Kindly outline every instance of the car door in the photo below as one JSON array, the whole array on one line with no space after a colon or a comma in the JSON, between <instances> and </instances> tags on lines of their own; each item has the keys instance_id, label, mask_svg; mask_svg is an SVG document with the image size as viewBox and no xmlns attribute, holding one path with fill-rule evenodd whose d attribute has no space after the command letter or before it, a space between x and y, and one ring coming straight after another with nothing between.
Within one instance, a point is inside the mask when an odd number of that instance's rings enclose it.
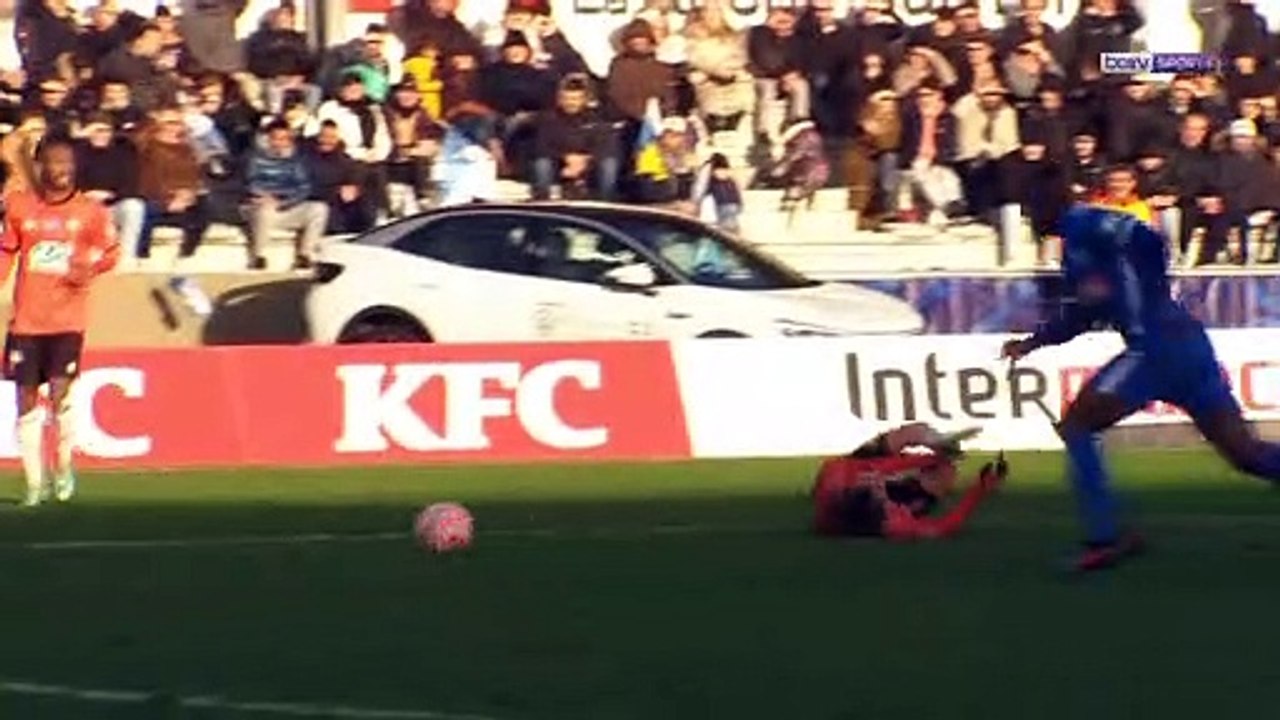
<instances>
[{"instance_id":1,"label":"car door","mask_svg":"<svg viewBox=\"0 0 1280 720\"><path fill-rule=\"evenodd\" d=\"M535 270L539 278L555 286L551 298L540 307L547 336L560 340L649 338L658 334L659 306L658 287L611 282L610 278L615 272L645 269L657 280L659 272L629 243L601 225L566 217L549 215L543 217L534 240L540 262Z\"/></svg>"},{"instance_id":2,"label":"car door","mask_svg":"<svg viewBox=\"0 0 1280 720\"><path fill-rule=\"evenodd\" d=\"M536 241L540 217L515 211L464 211L423 225L396 242L395 248L435 262L415 264L409 271L414 275L409 285L411 297L403 300L436 336L451 341L525 341L557 338L562 306L566 306L564 283L540 276L537 270L542 263Z\"/></svg>"}]
</instances>

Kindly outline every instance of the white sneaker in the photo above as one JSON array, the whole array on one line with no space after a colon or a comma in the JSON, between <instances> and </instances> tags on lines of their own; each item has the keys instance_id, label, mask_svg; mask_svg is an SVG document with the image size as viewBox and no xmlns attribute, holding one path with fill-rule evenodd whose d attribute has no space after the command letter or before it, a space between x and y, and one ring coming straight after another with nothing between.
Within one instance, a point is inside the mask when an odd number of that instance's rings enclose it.
<instances>
[{"instance_id":1,"label":"white sneaker","mask_svg":"<svg viewBox=\"0 0 1280 720\"><path fill-rule=\"evenodd\" d=\"M40 506L46 499L43 487L34 489L29 487L26 491L23 500L19 502L20 507L27 508L34 508Z\"/></svg>"},{"instance_id":2,"label":"white sneaker","mask_svg":"<svg viewBox=\"0 0 1280 720\"><path fill-rule=\"evenodd\" d=\"M192 280L186 277L173 277L170 282L170 287L183 301L192 312L199 317L208 317L212 312L212 303L202 289Z\"/></svg>"},{"instance_id":3,"label":"white sneaker","mask_svg":"<svg viewBox=\"0 0 1280 720\"><path fill-rule=\"evenodd\" d=\"M69 467L65 472L59 473L54 485L54 495L58 502L68 502L74 497L76 490L76 478L74 473Z\"/></svg>"}]
</instances>

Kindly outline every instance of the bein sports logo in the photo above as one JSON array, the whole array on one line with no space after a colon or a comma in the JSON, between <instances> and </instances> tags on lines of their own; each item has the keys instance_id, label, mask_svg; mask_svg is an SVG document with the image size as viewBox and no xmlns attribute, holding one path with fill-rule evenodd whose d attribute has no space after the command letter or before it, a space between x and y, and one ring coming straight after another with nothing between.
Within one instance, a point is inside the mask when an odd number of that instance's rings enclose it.
<instances>
[{"instance_id":1,"label":"bein sports logo","mask_svg":"<svg viewBox=\"0 0 1280 720\"><path fill-rule=\"evenodd\" d=\"M1120 75L1199 73L1214 72L1220 71L1222 64L1220 58L1215 55L1203 53L1101 53L1100 58L1100 69L1103 74Z\"/></svg>"}]
</instances>

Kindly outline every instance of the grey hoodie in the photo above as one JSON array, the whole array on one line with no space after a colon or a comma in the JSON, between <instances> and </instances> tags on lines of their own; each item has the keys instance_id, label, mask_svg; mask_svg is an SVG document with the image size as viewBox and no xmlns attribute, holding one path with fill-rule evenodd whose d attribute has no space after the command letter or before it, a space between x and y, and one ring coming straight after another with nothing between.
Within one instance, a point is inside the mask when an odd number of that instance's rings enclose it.
<instances>
[{"instance_id":1,"label":"grey hoodie","mask_svg":"<svg viewBox=\"0 0 1280 720\"><path fill-rule=\"evenodd\" d=\"M214 71L230 74L244 71L245 59L241 40L237 38L236 20L246 7L248 0L182 0L181 31L192 56L201 66Z\"/></svg>"}]
</instances>

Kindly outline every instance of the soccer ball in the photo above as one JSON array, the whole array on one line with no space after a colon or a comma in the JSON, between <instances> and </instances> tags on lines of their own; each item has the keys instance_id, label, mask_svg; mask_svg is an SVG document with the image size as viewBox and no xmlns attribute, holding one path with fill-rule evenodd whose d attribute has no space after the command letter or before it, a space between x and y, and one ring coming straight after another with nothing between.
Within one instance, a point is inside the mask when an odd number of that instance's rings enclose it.
<instances>
[{"instance_id":1,"label":"soccer ball","mask_svg":"<svg viewBox=\"0 0 1280 720\"><path fill-rule=\"evenodd\" d=\"M440 553L464 549L471 545L473 534L473 519L468 510L460 504L446 502L429 505L418 514L415 523L415 533L423 547L433 552Z\"/></svg>"}]
</instances>

